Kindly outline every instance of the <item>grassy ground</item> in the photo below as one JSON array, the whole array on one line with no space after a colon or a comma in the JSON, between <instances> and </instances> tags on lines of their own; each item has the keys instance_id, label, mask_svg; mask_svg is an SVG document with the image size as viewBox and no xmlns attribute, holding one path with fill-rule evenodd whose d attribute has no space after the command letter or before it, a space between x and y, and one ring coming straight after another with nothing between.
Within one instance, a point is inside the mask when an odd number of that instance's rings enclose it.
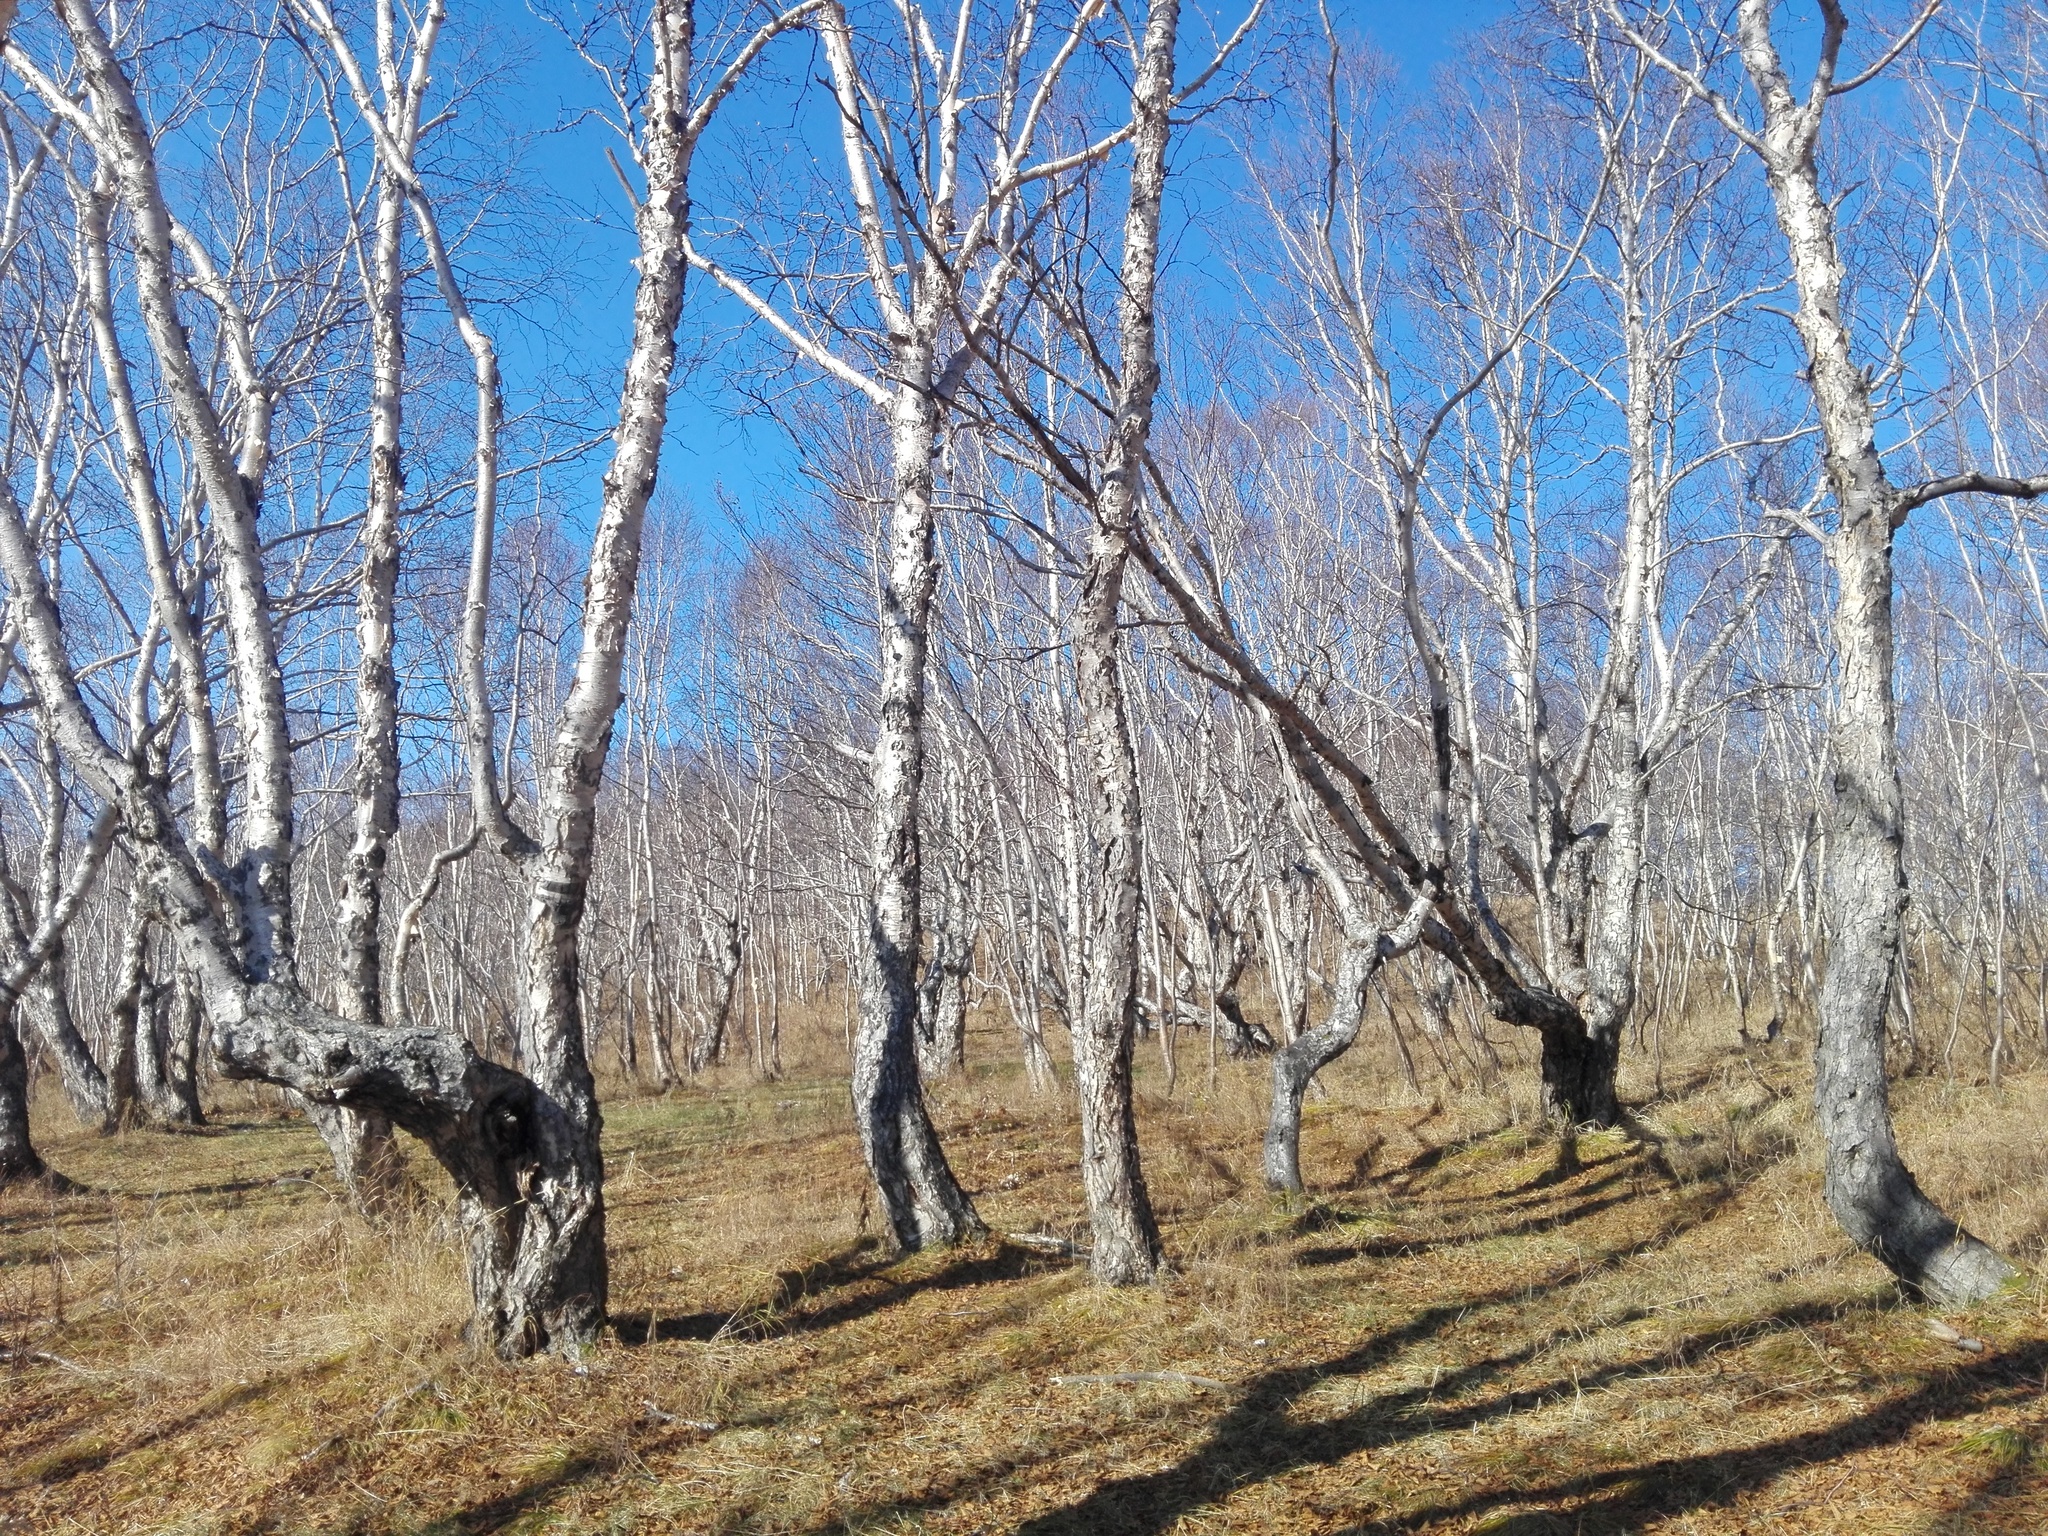
<instances>
[{"instance_id":1,"label":"grassy ground","mask_svg":"<svg viewBox=\"0 0 2048 1536\"><path fill-rule=\"evenodd\" d=\"M616 1332L584 1362L496 1366L462 1349L463 1287L434 1210L393 1231L370 1231L331 1198L318 1144L300 1124L248 1105L207 1135L139 1133L104 1141L43 1123L45 1152L92 1193L0 1199L0 1530L11 1532L1021 1532L1032 1536L1218 1532L2041 1532L2048 1526L2048 1294L2032 1284L1957 1323L1988 1346L1974 1355L1934 1338L1873 1262L1847 1251L1821 1206L1800 1047L1667 1065L1665 1095L1632 1084L1643 1126L1662 1141L1589 1137L1570 1175L1501 1097L1414 1098L1381 1061L1347 1061L1308 1116L1304 1158L1317 1204L1289 1211L1257 1187L1261 1067L1226 1064L1213 1089L1188 1069L1174 1101L1145 1100L1142 1133L1177 1272L1153 1291L1104 1294L1073 1264L1003 1240L891 1264L879 1246L838 1084L820 1077L617 1101L607 1110ZM2014 1076L1999 1093L1920 1080L1900 1089L1905 1144L1928 1185L1986 1235L2033 1263L2048 1229L2048 1076ZM1084 1237L1070 1117L997 1072L943 1090L939 1108L955 1163L996 1229Z\"/></svg>"}]
</instances>

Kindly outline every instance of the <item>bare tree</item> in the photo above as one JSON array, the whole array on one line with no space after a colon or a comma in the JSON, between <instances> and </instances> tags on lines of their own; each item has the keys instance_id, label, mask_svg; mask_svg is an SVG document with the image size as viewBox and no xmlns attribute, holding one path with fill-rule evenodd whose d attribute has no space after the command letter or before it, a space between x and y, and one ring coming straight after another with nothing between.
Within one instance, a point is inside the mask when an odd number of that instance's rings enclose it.
<instances>
[{"instance_id":1,"label":"bare tree","mask_svg":"<svg viewBox=\"0 0 2048 1536\"><path fill-rule=\"evenodd\" d=\"M1758 159L1764 172L1800 300L1795 319L1824 446L1824 471L1836 515L1832 532L1807 525L1822 540L1837 579L1833 624L1838 670L1830 725L1833 777L1825 864L1829 950L1821 995L1815 1095L1827 1142L1826 1191L1830 1206L1851 1236L1915 1289L1942 1303L1962 1303L1987 1297L2013 1273L2012 1266L1950 1219L1922 1192L1898 1152L1891 1122L1885 1058L1886 1023L1898 968L1906 879L1894 670L1894 537L1914 509L1943 497L1973 492L2030 499L2048 493L2048 481L1966 472L1894 487L1877 446L1879 415L1871 374L1861 362L1845 305L1846 268L1837 240L1835 207L1823 190L1820 148L1829 103L1879 77L1917 38L1940 4L1931 0L1870 65L1844 78L1841 55L1851 24L1838 0L1821 0L1822 34L1813 74L1802 89L1787 72L1775 34L1773 0L1741 0L1731 43L1756 102L1753 122L1709 78L1730 40L1705 28L1680 32L1633 17L1615 0L1604 11L1624 37L1710 107L1734 141ZM1672 46L1689 47L1690 59L1673 57Z\"/></svg>"},{"instance_id":2,"label":"bare tree","mask_svg":"<svg viewBox=\"0 0 2048 1536\"><path fill-rule=\"evenodd\" d=\"M636 150L649 184L638 213L640 252L634 335L584 594L580 656L540 781L538 849L530 856L525 985L518 1042L525 1075L485 1062L464 1039L421 1029L383 1030L325 1013L309 999L291 967L288 868L292 853L292 754L283 714L284 686L252 497L267 453L268 392L223 290L200 289L223 313L240 403L238 455L191 350L172 266L175 232L134 88L97 13L83 1L60 8L79 74L92 88L88 107L10 41L6 59L108 170L135 232L137 293L153 358L163 370L216 525L251 807L246 870L231 885L239 943L221 925L201 862L163 785L135 752L112 745L79 682L76 659L11 485L0 508L0 551L25 670L74 769L120 812L159 912L203 998L223 1071L285 1085L318 1104L381 1114L423 1139L456 1182L480 1339L505 1355L582 1347L603 1324L606 1292L600 1118L584 1044L577 938L592 861L596 805L619 692L645 510L658 466L686 267L683 247L691 150L732 76L692 101L693 12L685 0L657 5L650 20L653 62ZM381 165L420 210L409 166L394 145L378 144ZM159 511L146 495L134 506L145 532ZM204 252L189 238L182 246L205 279Z\"/></svg>"}]
</instances>

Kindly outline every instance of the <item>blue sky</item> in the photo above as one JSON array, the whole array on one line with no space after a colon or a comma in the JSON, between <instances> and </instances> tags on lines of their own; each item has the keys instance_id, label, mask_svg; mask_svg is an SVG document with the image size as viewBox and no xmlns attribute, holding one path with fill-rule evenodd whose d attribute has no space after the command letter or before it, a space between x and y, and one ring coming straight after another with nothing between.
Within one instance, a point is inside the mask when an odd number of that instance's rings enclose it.
<instances>
[{"instance_id":1,"label":"blue sky","mask_svg":"<svg viewBox=\"0 0 2048 1536\"><path fill-rule=\"evenodd\" d=\"M558 321L539 336L508 334L500 339L514 406L547 371L567 366L589 373L597 390L615 390L630 323L632 250L624 196L603 151L615 139L606 129L581 117L600 97L592 73L552 30L526 10L509 7L498 13L505 40L528 54L520 114L533 130L567 124L535 142L528 160L562 211L564 244L580 254ZM714 360L691 369L674 401L661 478L664 491L693 505L709 524L722 524L721 505L736 511L743 527L770 522L794 470L794 459L781 425L746 412L746 401L725 386ZM1439 0L1426 4L1338 0L1339 24L1364 36L1398 63L1411 84L1420 84L1464 34L1504 14L1507 0ZM729 308L710 301L703 283L697 283L684 348L716 342L737 320ZM576 469L551 472L550 486L568 509L594 502L602 455ZM717 201L719 164L708 157L696 169L699 205Z\"/></svg>"}]
</instances>

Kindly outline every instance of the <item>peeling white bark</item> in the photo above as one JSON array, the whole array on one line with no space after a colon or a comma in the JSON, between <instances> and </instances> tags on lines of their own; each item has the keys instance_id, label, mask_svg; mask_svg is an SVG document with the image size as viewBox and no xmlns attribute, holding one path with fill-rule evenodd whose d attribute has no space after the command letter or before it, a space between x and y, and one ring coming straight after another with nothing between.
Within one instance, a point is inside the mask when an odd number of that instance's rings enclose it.
<instances>
[{"instance_id":1,"label":"peeling white bark","mask_svg":"<svg viewBox=\"0 0 2048 1536\"><path fill-rule=\"evenodd\" d=\"M1838 524L1825 541L1838 586L1833 619L1838 673L1828 732L1834 771L1823 864L1830 948L1820 997L1815 1099L1826 1140L1825 1193L1848 1235L1886 1263L1909 1286L1944 1304L1981 1300L2013 1274L2013 1266L1951 1220L1923 1194L1898 1152L1889 1111L1884 1032L1897 968L1906 889L1894 678L1893 534L1913 505L1964 489L2038 497L2048 483L1962 475L1903 491L1889 483L1876 443L1877 414L1843 306L1846 272L1836 238L1834 211L1821 189L1818 157L1829 98L1872 79L1918 32L1932 6L1874 66L1850 82L1835 77L1848 19L1838 0L1821 0L1822 30L1814 73L1803 94L1792 86L1772 30L1776 0L1740 0L1735 19L1741 63L1760 108L1761 127L1746 125L1732 104L1629 25L1616 0L1605 7L1625 36L1707 103L1730 133L1761 161L1799 299L1794 319L1805 355Z\"/></svg>"},{"instance_id":2,"label":"peeling white bark","mask_svg":"<svg viewBox=\"0 0 2048 1536\"><path fill-rule=\"evenodd\" d=\"M1142 852L1138 773L1121 663L1122 589L1136 532L1159 377L1156 312L1160 230L1173 97L1180 0L1149 0L1132 97L1132 157L1118 300L1118 369L1114 414L1072 626L1077 693L1088 768L1087 818L1093 873L1080 1006L1073 1038L1082 1135L1081 1170L1092 1222L1091 1271L1101 1284L1147 1284L1160 1270L1164 1252L1140 1162L1132 1090Z\"/></svg>"}]
</instances>

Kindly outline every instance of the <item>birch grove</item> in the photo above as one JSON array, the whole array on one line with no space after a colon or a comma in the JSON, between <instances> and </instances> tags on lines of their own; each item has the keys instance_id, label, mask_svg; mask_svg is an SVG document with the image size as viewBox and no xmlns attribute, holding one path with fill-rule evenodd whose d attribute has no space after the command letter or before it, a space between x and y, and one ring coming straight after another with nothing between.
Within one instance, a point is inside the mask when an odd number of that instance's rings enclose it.
<instances>
[{"instance_id":1,"label":"birch grove","mask_svg":"<svg viewBox=\"0 0 2048 1536\"><path fill-rule=\"evenodd\" d=\"M99 1131L203 1120L231 1081L280 1091L315 1123L362 1221L401 1220L426 1152L451 1182L480 1343L506 1357L588 1348L607 1325L604 1102L813 1073L845 1095L879 1230L902 1252L981 1240L986 1220L947 1152L949 1115L975 1084L1063 1103L1088 1230L1046 1239L1114 1286L1171 1273L1139 1130L1147 1102L1213 1103L1225 1072L1258 1074L1268 1186L1304 1198L1304 1106L1369 1031L1384 1031L1405 1091L1489 1094L1572 1156L1581 1131L1623 1128L1681 1046L1751 1052L1812 1044L1827 1204L1850 1238L1930 1299L1982 1299L2014 1271L1922 1193L1892 1127L1887 1083L1900 1072L2004 1077L2048 1061L2048 789L2038 741L2048 659L2048 417L2041 412L2043 18L2023 7L1862 9L1545 0L1466 38L1430 90L1404 90L1350 17L1303 6L822 0L714 11L680 0L546 13L600 107L621 334L582 397L551 376L549 315L571 312L535 154L467 125L504 86L483 6L53 3L0 14L0 392L0 1179L66 1184L38 1150L31 1104ZM722 450L679 390L746 404L781 488L743 516L674 484Z\"/></svg>"}]
</instances>

